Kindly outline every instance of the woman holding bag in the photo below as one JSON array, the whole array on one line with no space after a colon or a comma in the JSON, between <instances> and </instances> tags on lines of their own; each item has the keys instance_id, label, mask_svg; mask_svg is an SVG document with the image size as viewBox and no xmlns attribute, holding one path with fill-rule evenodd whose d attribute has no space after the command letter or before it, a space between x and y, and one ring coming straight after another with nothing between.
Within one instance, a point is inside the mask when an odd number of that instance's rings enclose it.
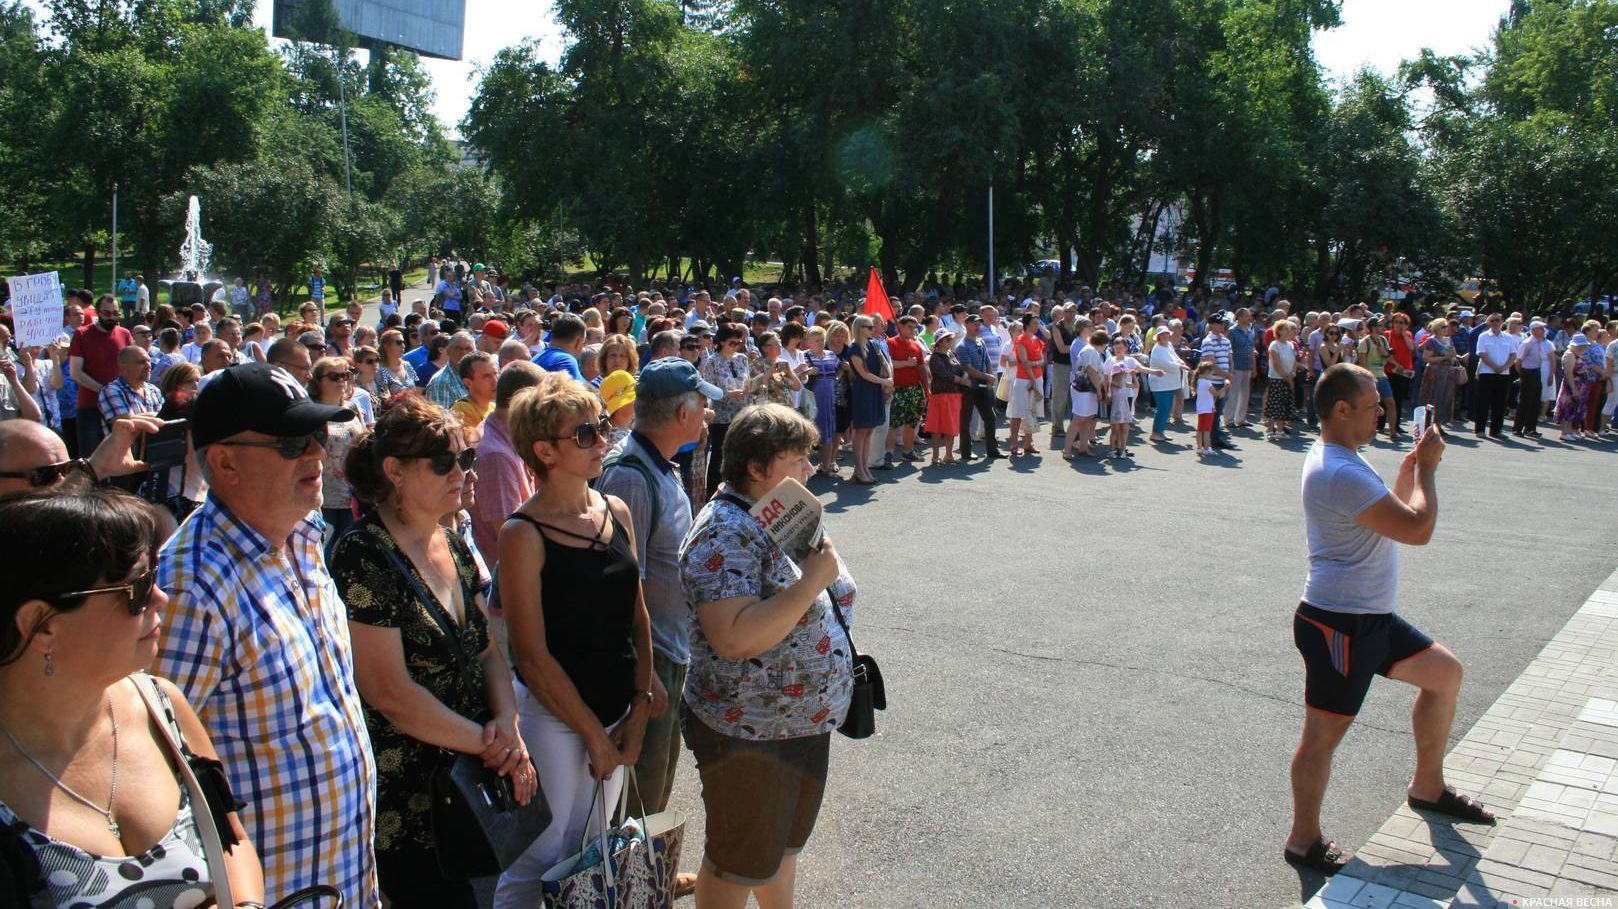
<instances>
[{"instance_id":1,"label":"woman holding bag","mask_svg":"<svg viewBox=\"0 0 1618 909\"><path fill-rule=\"evenodd\" d=\"M265 889L260 862L235 812L220 809L234 803L209 736L175 685L142 674L157 654L159 623L169 599L154 585L154 555L161 541L151 506L115 489L70 487L0 499L0 551L8 583L0 602L0 906L119 907L223 904L261 909ZM206 779L203 804L193 797L192 778ZM182 765L171 743L180 743L196 757Z\"/></svg>"},{"instance_id":2,"label":"woman holding bag","mask_svg":"<svg viewBox=\"0 0 1618 909\"><path fill-rule=\"evenodd\" d=\"M818 440L815 426L800 414L778 404L749 407L734 422L724 445L724 486L698 514L680 552L681 579L697 620L691 627L691 661L680 709L682 726L701 779L707 839L696 891L697 909L742 909L752 893L764 907L791 907L798 857L813 831L826 786L830 733L844 721L852 695L851 648L844 622L851 621L855 586L829 541L795 565L748 513L754 502L788 477L806 482L812 469L809 454Z\"/></svg>"},{"instance_id":3,"label":"woman holding bag","mask_svg":"<svg viewBox=\"0 0 1618 909\"><path fill-rule=\"evenodd\" d=\"M553 816L551 825L501 877L494 898L494 909L533 909L543 902L543 875L575 851L584 836L598 828L604 806L590 810L599 782L605 782L605 805L616 803L625 782L625 770L637 763L648 719L666 708L666 695L653 672L650 619L642 595L630 512L621 500L595 492L588 484L601 475L611 427L592 388L565 380L521 391L510 403L508 421L513 447L539 481L539 492L524 502L500 530L498 568L501 599L517 664L521 730L538 761L539 781Z\"/></svg>"},{"instance_id":4,"label":"woman holding bag","mask_svg":"<svg viewBox=\"0 0 1618 909\"><path fill-rule=\"evenodd\" d=\"M357 496L374 508L333 545L329 569L349 612L355 674L378 767L376 852L380 887L394 907L477 907L469 877L441 870L427 792L445 751L481 756L485 766L510 777L517 802L526 806L538 788L535 771L517 725L517 704L505 656L491 642L480 594L480 572L471 550L460 536L441 525L441 519L458 511L472 450L462 447L458 422L444 410L418 396L404 396L348 449L344 468Z\"/></svg>"}]
</instances>

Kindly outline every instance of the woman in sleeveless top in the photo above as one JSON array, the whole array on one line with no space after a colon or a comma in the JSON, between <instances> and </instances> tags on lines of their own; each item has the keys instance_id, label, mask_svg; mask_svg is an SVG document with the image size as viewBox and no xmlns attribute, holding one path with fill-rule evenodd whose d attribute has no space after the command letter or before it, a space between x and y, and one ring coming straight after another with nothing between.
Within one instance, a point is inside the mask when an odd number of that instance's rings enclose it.
<instances>
[{"instance_id":1,"label":"woman in sleeveless top","mask_svg":"<svg viewBox=\"0 0 1618 909\"><path fill-rule=\"evenodd\" d=\"M145 906L198 907L215 899L215 882L227 875L236 906L258 907L265 896L261 865L236 815L194 803L181 780L177 760L167 741L171 733L196 757L217 761L217 753L198 719L173 684L138 675L156 657L160 618L169 600L153 583L153 555L161 539L149 505L113 489L61 490L0 500L0 556L8 582L0 599L0 905L39 908L85 905L129 909ZM223 868L209 867L196 813L210 811L228 848ZM136 685L145 685L160 709L154 714ZM220 805L231 801L219 773Z\"/></svg>"},{"instance_id":2,"label":"woman in sleeveless top","mask_svg":"<svg viewBox=\"0 0 1618 909\"><path fill-rule=\"evenodd\" d=\"M521 506L500 531L498 568L501 597L517 668L520 729L532 752L553 822L501 878L494 897L494 909L529 909L542 901L541 875L578 849L583 836L600 828L602 808L590 809L598 781L605 782L605 804L614 804L624 782L624 769L637 763L647 720L667 708L666 696L652 671L650 621L642 596L630 514L623 501L593 492L588 483L600 475L610 426L602 416L599 400L582 382L554 382L520 392L509 405L508 424L514 448L540 481L540 491Z\"/></svg>"},{"instance_id":3,"label":"woman in sleeveless top","mask_svg":"<svg viewBox=\"0 0 1618 909\"><path fill-rule=\"evenodd\" d=\"M358 497L373 508L333 545L329 569L348 611L356 680L378 768L376 853L379 884L392 906L475 909L477 902L468 876L441 871L430 811L423 794L444 750L479 756L487 766L510 778L516 801L527 805L537 788L536 774L518 729L517 704L505 655L492 645L482 601L481 574L470 546L440 519L459 511L467 466L458 421L438 406L412 395L403 398L347 449L346 474Z\"/></svg>"}]
</instances>

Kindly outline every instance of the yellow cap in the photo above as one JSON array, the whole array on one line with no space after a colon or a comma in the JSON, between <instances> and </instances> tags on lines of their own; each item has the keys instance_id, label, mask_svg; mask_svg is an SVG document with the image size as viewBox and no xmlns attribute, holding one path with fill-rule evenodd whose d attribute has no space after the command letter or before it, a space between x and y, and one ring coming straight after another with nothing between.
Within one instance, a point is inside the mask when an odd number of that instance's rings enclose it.
<instances>
[{"instance_id":1,"label":"yellow cap","mask_svg":"<svg viewBox=\"0 0 1618 909\"><path fill-rule=\"evenodd\" d=\"M599 391L609 415L613 414L626 405L634 403L636 399L636 378L625 370L618 370L608 375L602 380Z\"/></svg>"}]
</instances>

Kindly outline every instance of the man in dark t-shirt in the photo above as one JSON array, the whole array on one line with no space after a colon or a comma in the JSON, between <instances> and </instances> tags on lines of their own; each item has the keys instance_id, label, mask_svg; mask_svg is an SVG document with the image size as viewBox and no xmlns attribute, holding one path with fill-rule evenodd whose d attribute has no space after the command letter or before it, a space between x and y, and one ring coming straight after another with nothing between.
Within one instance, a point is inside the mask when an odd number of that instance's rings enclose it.
<instances>
[{"instance_id":1,"label":"man in dark t-shirt","mask_svg":"<svg viewBox=\"0 0 1618 909\"><path fill-rule=\"evenodd\" d=\"M102 437L101 419L98 404L102 386L115 380L119 376L118 358L120 350L134 344L132 334L119 324L121 312L118 302L111 294L104 294L98 299L96 321L75 331L68 350L70 376L78 385L76 428L80 453L94 451Z\"/></svg>"}]
</instances>

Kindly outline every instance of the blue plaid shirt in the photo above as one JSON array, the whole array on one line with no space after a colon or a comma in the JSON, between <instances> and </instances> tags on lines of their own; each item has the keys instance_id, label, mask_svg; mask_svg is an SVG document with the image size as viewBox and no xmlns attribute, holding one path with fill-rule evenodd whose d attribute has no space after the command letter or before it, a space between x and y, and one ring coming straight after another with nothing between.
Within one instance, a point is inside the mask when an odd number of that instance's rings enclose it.
<instances>
[{"instance_id":1,"label":"blue plaid shirt","mask_svg":"<svg viewBox=\"0 0 1618 909\"><path fill-rule=\"evenodd\" d=\"M217 749L235 795L247 803L240 816L263 864L268 904L306 886L330 883L343 892L345 906L374 909L380 905L373 850L377 772L355 682L346 610L321 557L321 521L311 513L278 548L210 495L160 550L156 581L171 597L154 672L174 681L196 710Z\"/></svg>"},{"instance_id":2,"label":"blue plaid shirt","mask_svg":"<svg viewBox=\"0 0 1618 909\"><path fill-rule=\"evenodd\" d=\"M103 432L109 431L113 421L120 417L132 414L156 414L161 410L164 402L160 391L155 383L147 380L138 392L120 376L102 387L98 397L98 409L101 416Z\"/></svg>"},{"instance_id":3,"label":"blue plaid shirt","mask_svg":"<svg viewBox=\"0 0 1618 909\"><path fill-rule=\"evenodd\" d=\"M994 370L990 366L986 345L981 336L977 338L963 337L956 347L955 352L962 367L969 367L990 375L994 375ZM985 385L986 381L970 378L973 387L981 387Z\"/></svg>"},{"instance_id":4,"label":"blue plaid shirt","mask_svg":"<svg viewBox=\"0 0 1618 909\"><path fill-rule=\"evenodd\" d=\"M458 374L458 369L452 364L447 364L433 376L426 386L426 396L431 402L447 409L460 399L466 397L468 393Z\"/></svg>"}]
</instances>

